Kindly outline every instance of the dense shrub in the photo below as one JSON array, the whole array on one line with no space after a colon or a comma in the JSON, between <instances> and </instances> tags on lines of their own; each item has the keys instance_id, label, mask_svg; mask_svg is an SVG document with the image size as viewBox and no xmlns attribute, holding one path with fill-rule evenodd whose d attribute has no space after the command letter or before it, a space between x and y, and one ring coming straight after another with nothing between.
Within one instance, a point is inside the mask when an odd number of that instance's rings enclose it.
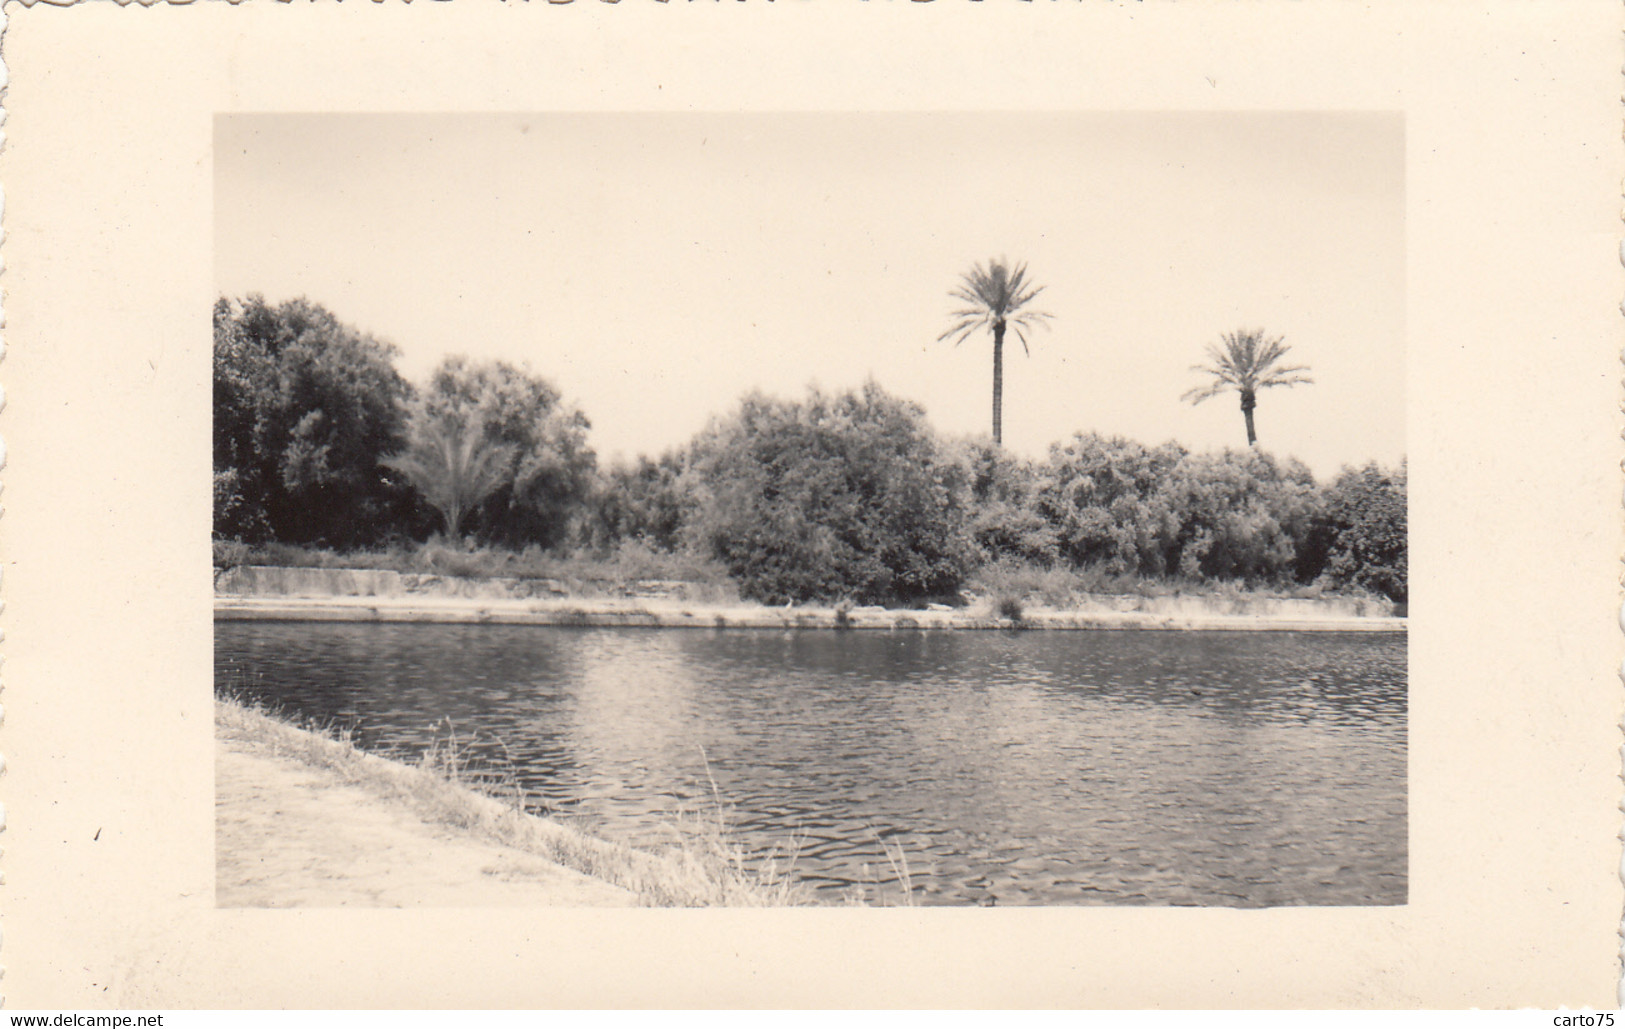
<instances>
[{"instance_id":1,"label":"dense shrub","mask_svg":"<svg viewBox=\"0 0 1625 1029\"><path fill-rule=\"evenodd\" d=\"M961 443L957 449L957 459L964 468L970 516L968 531L980 562L1018 560L1046 567L1056 562L1059 552L1059 535L1055 524L1038 508L1037 497L1042 484L1041 472L1032 462L1014 455L985 439Z\"/></svg>"},{"instance_id":2,"label":"dense shrub","mask_svg":"<svg viewBox=\"0 0 1625 1029\"><path fill-rule=\"evenodd\" d=\"M1128 440L1081 433L1052 447L1037 498L1038 508L1056 529L1061 558L1075 567L1121 576L1177 577L1191 582L1243 580L1261 584L1293 581L1297 574L1299 545L1313 530L1321 503L1309 470L1294 460L1282 462L1256 449L1191 455L1172 442L1153 448Z\"/></svg>"},{"instance_id":3,"label":"dense shrub","mask_svg":"<svg viewBox=\"0 0 1625 1029\"><path fill-rule=\"evenodd\" d=\"M890 396L871 381L858 391L829 396L815 390L801 403L748 395L735 415L714 425L697 444L691 475L698 505L690 529L695 540L725 564L746 596L770 603L846 598L862 603L908 601L954 595L971 561L962 502L962 469L940 452L918 406Z\"/></svg>"},{"instance_id":4,"label":"dense shrub","mask_svg":"<svg viewBox=\"0 0 1625 1029\"><path fill-rule=\"evenodd\" d=\"M1406 468L1403 461L1397 470L1387 472L1373 462L1359 469L1347 469L1326 489L1322 522L1326 543L1325 576L1333 585L1370 590L1402 604L1408 600L1407 488Z\"/></svg>"},{"instance_id":5,"label":"dense shrub","mask_svg":"<svg viewBox=\"0 0 1625 1029\"><path fill-rule=\"evenodd\" d=\"M1191 579L1245 580L1262 583L1289 582L1295 574L1298 543L1309 533L1317 515L1319 500L1310 471L1300 463L1290 459L1283 463L1262 451L1252 449L1188 456L1178 464L1165 489L1166 505L1180 518L1176 549L1178 574Z\"/></svg>"},{"instance_id":6,"label":"dense shrub","mask_svg":"<svg viewBox=\"0 0 1625 1029\"><path fill-rule=\"evenodd\" d=\"M683 527L692 503L684 476L687 460L684 452L670 451L655 460L640 456L634 464L617 464L601 474L594 495L594 517L589 542L602 549L625 543L639 542L658 549L670 551L680 548Z\"/></svg>"},{"instance_id":7,"label":"dense shrub","mask_svg":"<svg viewBox=\"0 0 1625 1029\"><path fill-rule=\"evenodd\" d=\"M1061 555L1076 567L1098 567L1111 574L1163 574L1176 559L1181 514L1170 506L1169 484L1187 454L1173 443L1151 449L1131 440L1078 433L1069 441L1052 445L1038 503L1057 530Z\"/></svg>"}]
</instances>

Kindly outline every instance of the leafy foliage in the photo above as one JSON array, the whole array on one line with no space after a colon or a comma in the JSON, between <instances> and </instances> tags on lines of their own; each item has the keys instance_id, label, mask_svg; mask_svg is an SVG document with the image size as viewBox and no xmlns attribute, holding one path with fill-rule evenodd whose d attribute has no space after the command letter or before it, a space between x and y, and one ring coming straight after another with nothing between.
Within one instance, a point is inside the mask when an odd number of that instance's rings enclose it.
<instances>
[{"instance_id":1,"label":"leafy foliage","mask_svg":"<svg viewBox=\"0 0 1625 1029\"><path fill-rule=\"evenodd\" d=\"M476 362L460 355L444 359L431 375L422 400L425 418L481 425L490 444L502 454L496 484L474 515L476 535L491 542L520 547L532 544L551 548L570 540L591 496L597 461L586 440L589 423L583 414L563 402L558 392L548 381L503 361Z\"/></svg>"},{"instance_id":2,"label":"leafy foliage","mask_svg":"<svg viewBox=\"0 0 1625 1029\"><path fill-rule=\"evenodd\" d=\"M1256 450L1191 455L1172 442L1153 448L1129 440L1079 433L1070 440L1052 446L1047 465L1035 471L1039 485L1032 497L1032 509L1055 529L1059 561L1070 567L1095 570L1107 576L1173 577L1190 582L1239 580L1259 584L1300 581L1299 548L1314 529L1322 501L1309 471L1295 460L1283 462Z\"/></svg>"},{"instance_id":3,"label":"leafy foliage","mask_svg":"<svg viewBox=\"0 0 1625 1029\"><path fill-rule=\"evenodd\" d=\"M301 298L272 307L257 295L238 302L220 298L214 309L214 397L215 532L221 536L352 546L371 542L409 507L410 498L387 482L379 469L379 457L399 447L403 427L402 404L411 390L393 367L395 348L342 323L325 308Z\"/></svg>"},{"instance_id":4,"label":"leafy foliage","mask_svg":"<svg viewBox=\"0 0 1625 1029\"><path fill-rule=\"evenodd\" d=\"M1068 441L1052 445L1038 502L1045 515L1056 527L1061 555L1073 566L1100 568L1110 574L1163 574L1177 567L1182 515L1167 492L1170 481L1187 456L1183 449L1171 443L1152 449L1130 440L1079 433Z\"/></svg>"},{"instance_id":5,"label":"leafy foliage","mask_svg":"<svg viewBox=\"0 0 1625 1029\"><path fill-rule=\"evenodd\" d=\"M1037 495L1046 483L1045 471L1029 460L1010 454L985 439L961 443L955 456L963 468L968 491L969 533L980 563L1010 559L1047 567L1059 558L1060 530L1037 503Z\"/></svg>"},{"instance_id":6,"label":"leafy foliage","mask_svg":"<svg viewBox=\"0 0 1625 1029\"><path fill-rule=\"evenodd\" d=\"M1387 472L1373 462L1359 469L1345 469L1327 490L1323 526L1328 540L1325 575L1336 586L1352 586L1378 593L1398 602L1408 602L1407 474L1403 461L1397 470Z\"/></svg>"},{"instance_id":7,"label":"leafy foliage","mask_svg":"<svg viewBox=\"0 0 1625 1029\"><path fill-rule=\"evenodd\" d=\"M678 549L682 543L682 530L692 504L685 473L688 463L686 453L671 450L656 460L641 456L631 465L619 464L607 470L600 478L595 495L592 543L601 548L619 544L638 542L666 551Z\"/></svg>"},{"instance_id":8,"label":"leafy foliage","mask_svg":"<svg viewBox=\"0 0 1625 1029\"><path fill-rule=\"evenodd\" d=\"M735 415L714 425L697 445L692 473L698 506L690 530L699 544L725 564L747 597L770 603L846 598L861 603L917 600L955 594L972 558L964 532L961 469L942 455L917 406L890 396L872 381L858 391L829 396L814 389L804 402L781 401L754 394L746 397Z\"/></svg>"},{"instance_id":9,"label":"leafy foliage","mask_svg":"<svg viewBox=\"0 0 1625 1029\"><path fill-rule=\"evenodd\" d=\"M1165 505L1178 514L1177 565L1171 564L1182 576L1192 579L1280 582L1291 580L1296 567L1297 543L1308 533L1316 513L1317 497L1311 473L1297 461L1280 462L1262 451L1225 451L1218 454L1192 455L1183 459L1165 488Z\"/></svg>"},{"instance_id":10,"label":"leafy foliage","mask_svg":"<svg viewBox=\"0 0 1625 1029\"><path fill-rule=\"evenodd\" d=\"M1027 305L1046 287L1031 285L1026 278L1025 263L1011 265L1002 258L990 260L986 266L977 263L963 275L961 284L950 291L950 296L969 305L951 313L955 323L938 337L939 342L953 337L956 346L976 330L983 328L1002 334L1006 327L1013 328L1026 351L1026 330L1046 323L1052 316L1046 313L1028 309Z\"/></svg>"}]
</instances>

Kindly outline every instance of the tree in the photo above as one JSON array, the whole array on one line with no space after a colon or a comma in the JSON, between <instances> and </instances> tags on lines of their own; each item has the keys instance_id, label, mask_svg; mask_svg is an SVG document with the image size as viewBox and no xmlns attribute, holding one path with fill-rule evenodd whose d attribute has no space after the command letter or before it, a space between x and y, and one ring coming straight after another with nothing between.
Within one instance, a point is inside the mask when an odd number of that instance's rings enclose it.
<instances>
[{"instance_id":1,"label":"tree","mask_svg":"<svg viewBox=\"0 0 1625 1029\"><path fill-rule=\"evenodd\" d=\"M1302 544L1317 523L1320 501L1310 470L1295 460L1279 461L1257 448L1195 455L1170 442L1151 449L1131 440L1079 433L1070 440L1052 445L1037 507L1058 530L1060 556L1070 564L1114 574L1177 576L1194 581L1237 580L1285 583L1298 574Z\"/></svg>"},{"instance_id":2,"label":"tree","mask_svg":"<svg viewBox=\"0 0 1625 1029\"><path fill-rule=\"evenodd\" d=\"M458 541L463 520L509 478L514 448L510 445L493 443L487 438L484 423L478 416L465 419L453 414L430 415L421 408L414 415L408 449L383 459L382 464L403 474L430 505L442 515L448 540Z\"/></svg>"},{"instance_id":3,"label":"tree","mask_svg":"<svg viewBox=\"0 0 1625 1029\"><path fill-rule=\"evenodd\" d=\"M274 306L255 294L239 302L220 297L214 308L213 403L215 533L231 538L351 546L375 542L396 529L410 508L411 495L392 486L383 476L379 458L400 447L409 387L394 367L395 348L345 324L320 305L300 297Z\"/></svg>"},{"instance_id":4,"label":"tree","mask_svg":"<svg viewBox=\"0 0 1625 1029\"><path fill-rule=\"evenodd\" d=\"M512 546L556 546L570 541L578 518L586 512L596 476L596 457L585 439L591 425L582 413L564 402L553 384L523 368L501 361L477 362L460 355L445 358L432 374L422 397L426 418L450 417L463 424L481 424L489 444L499 447L504 456L501 480L475 514L475 530L483 539Z\"/></svg>"},{"instance_id":5,"label":"tree","mask_svg":"<svg viewBox=\"0 0 1625 1029\"><path fill-rule=\"evenodd\" d=\"M919 407L891 396L871 381L861 389L832 396L813 390L805 402L782 401L755 394L747 396L734 416L716 423L698 440L689 476L696 505L687 530L699 548L711 553L726 566L745 596L766 602L850 599L861 603L917 600L954 595L971 563L972 550L964 532L962 467L941 453Z\"/></svg>"},{"instance_id":6,"label":"tree","mask_svg":"<svg viewBox=\"0 0 1625 1029\"><path fill-rule=\"evenodd\" d=\"M1006 328L1012 328L1023 345L1024 353L1029 353L1025 330L1046 324L1051 315L1026 308L1028 304L1046 287L1031 287L1026 279L1025 263L1010 267L1003 258L989 261L985 269L979 262L963 275L962 281L949 295L970 305L951 313L955 323L937 338L939 342L953 336L956 347L975 331L984 327L989 328L993 336L992 436L995 446L1002 443L1002 393L1003 385L1002 352Z\"/></svg>"},{"instance_id":7,"label":"tree","mask_svg":"<svg viewBox=\"0 0 1625 1029\"><path fill-rule=\"evenodd\" d=\"M1212 380L1208 385L1188 390L1181 399L1196 404L1224 392L1234 390L1240 394L1240 404L1245 420L1248 444L1253 447L1257 441L1253 415L1258 391L1265 388L1313 383L1306 365L1284 366L1280 362L1291 348L1283 344L1283 337L1266 338L1262 329L1226 333L1222 338L1223 348L1210 344L1207 350L1211 364L1192 366L1192 370L1209 375Z\"/></svg>"},{"instance_id":8,"label":"tree","mask_svg":"<svg viewBox=\"0 0 1625 1029\"><path fill-rule=\"evenodd\" d=\"M1223 579L1286 583L1297 573L1300 547L1313 528L1320 500L1309 469L1294 459L1279 460L1256 447L1244 450L1189 455L1180 461L1160 491L1160 503L1178 519L1177 537L1166 567L1187 579L1212 581Z\"/></svg>"}]
</instances>

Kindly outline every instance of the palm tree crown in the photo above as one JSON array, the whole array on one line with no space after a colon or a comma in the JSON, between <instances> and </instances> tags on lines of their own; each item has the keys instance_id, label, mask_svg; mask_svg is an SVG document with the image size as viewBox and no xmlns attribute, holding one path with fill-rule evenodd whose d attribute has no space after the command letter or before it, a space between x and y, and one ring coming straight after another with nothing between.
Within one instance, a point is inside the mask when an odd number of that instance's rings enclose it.
<instances>
[{"instance_id":1,"label":"palm tree crown","mask_svg":"<svg viewBox=\"0 0 1625 1029\"><path fill-rule=\"evenodd\" d=\"M978 263L962 276L961 284L949 292L950 296L969 305L950 314L954 324L937 338L939 342L954 336L955 347L974 332L984 327L991 329L994 342L993 425L992 433L995 444L1000 444L1002 432L1002 350L1006 328L1014 329L1025 353L1029 353L1026 336L1027 329L1046 324L1051 315L1026 307L1046 287L1030 285L1026 277L1026 267L1023 262L1012 266L1002 258L988 261L986 267Z\"/></svg>"},{"instance_id":2,"label":"palm tree crown","mask_svg":"<svg viewBox=\"0 0 1625 1029\"><path fill-rule=\"evenodd\" d=\"M447 538L456 543L464 517L488 498L509 476L515 450L511 445L494 443L487 438L482 418L465 419L451 414L429 415L420 410L415 418L407 450L381 459L382 464L403 474L430 505L443 516Z\"/></svg>"},{"instance_id":3,"label":"palm tree crown","mask_svg":"<svg viewBox=\"0 0 1625 1029\"><path fill-rule=\"evenodd\" d=\"M1253 413L1258 391L1265 388L1313 383L1308 366L1280 364L1291 347L1283 345L1283 337L1267 338L1262 328L1225 333L1222 338L1223 347L1211 344L1207 348L1210 364L1194 365L1191 369L1212 377L1208 384L1188 390L1181 399L1196 404L1227 391L1239 392L1250 446L1257 444Z\"/></svg>"}]
</instances>

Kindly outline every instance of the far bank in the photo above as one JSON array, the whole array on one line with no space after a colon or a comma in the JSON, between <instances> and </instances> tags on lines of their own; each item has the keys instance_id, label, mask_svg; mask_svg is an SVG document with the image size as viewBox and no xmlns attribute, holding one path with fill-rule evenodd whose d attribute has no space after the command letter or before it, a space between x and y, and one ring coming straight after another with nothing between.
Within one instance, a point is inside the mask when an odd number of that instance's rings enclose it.
<instances>
[{"instance_id":1,"label":"far bank","mask_svg":"<svg viewBox=\"0 0 1625 1029\"><path fill-rule=\"evenodd\" d=\"M797 605L778 607L704 597L681 581L647 580L629 584L620 596L581 594L560 581L538 578L462 577L368 569L250 566L216 569L214 611L217 620L345 621L711 628L831 629L903 631L959 629L990 630L1156 630L1404 632L1407 621L1388 601L1359 597L1272 597L1241 593L1075 596L1065 607L1029 600L971 598L961 607L934 604L918 609L839 605Z\"/></svg>"}]
</instances>

